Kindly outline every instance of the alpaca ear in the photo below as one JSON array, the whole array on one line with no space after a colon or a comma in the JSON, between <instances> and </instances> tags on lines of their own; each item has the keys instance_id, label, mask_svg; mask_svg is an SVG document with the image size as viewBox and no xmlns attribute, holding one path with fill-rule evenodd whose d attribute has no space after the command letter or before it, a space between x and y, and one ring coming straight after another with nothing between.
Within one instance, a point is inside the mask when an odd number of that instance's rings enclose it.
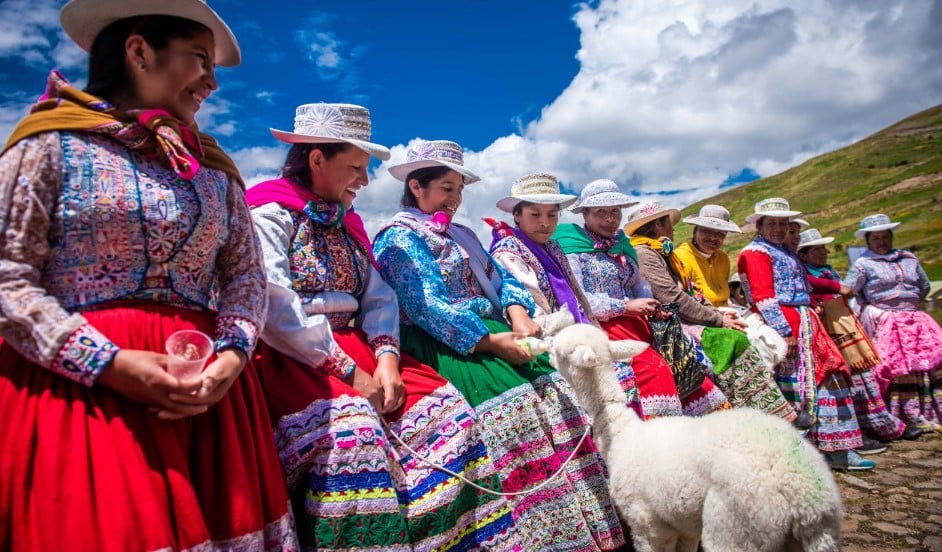
<instances>
[{"instance_id":1,"label":"alpaca ear","mask_svg":"<svg viewBox=\"0 0 942 552\"><path fill-rule=\"evenodd\" d=\"M591 347L584 345L576 346L571 354L571 359L574 364L580 366L594 366L597 362L597 356L595 352Z\"/></svg>"},{"instance_id":2,"label":"alpaca ear","mask_svg":"<svg viewBox=\"0 0 942 552\"><path fill-rule=\"evenodd\" d=\"M619 340L610 342L610 349L613 361L627 361L644 351L649 345L645 342L633 340Z\"/></svg>"}]
</instances>

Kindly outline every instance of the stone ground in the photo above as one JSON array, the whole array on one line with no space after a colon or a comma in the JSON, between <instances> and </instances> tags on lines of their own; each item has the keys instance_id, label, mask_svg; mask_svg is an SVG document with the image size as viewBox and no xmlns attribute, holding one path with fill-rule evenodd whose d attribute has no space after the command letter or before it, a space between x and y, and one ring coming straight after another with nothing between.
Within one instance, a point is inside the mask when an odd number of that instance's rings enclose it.
<instances>
[{"instance_id":1,"label":"stone ground","mask_svg":"<svg viewBox=\"0 0 942 552\"><path fill-rule=\"evenodd\" d=\"M925 434L916 441L894 441L886 452L867 457L877 462L877 468L870 472L834 472L840 488L844 506L844 552L910 551L915 552L931 551L942 552L942 433Z\"/></svg>"}]
</instances>

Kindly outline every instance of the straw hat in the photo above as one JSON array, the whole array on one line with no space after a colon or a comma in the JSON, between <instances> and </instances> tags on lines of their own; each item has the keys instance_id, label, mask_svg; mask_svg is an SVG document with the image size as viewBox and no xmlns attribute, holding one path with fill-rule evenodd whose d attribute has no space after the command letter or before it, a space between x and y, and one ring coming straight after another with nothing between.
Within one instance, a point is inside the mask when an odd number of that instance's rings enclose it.
<instances>
[{"instance_id":1,"label":"straw hat","mask_svg":"<svg viewBox=\"0 0 942 552\"><path fill-rule=\"evenodd\" d=\"M818 230L813 228L801 232L799 236L799 242L797 246L797 250L800 250L805 247L809 247L817 245L824 245L834 241L835 238L831 237L822 237Z\"/></svg>"},{"instance_id":2,"label":"straw hat","mask_svg":"<svg viewBox=\"0 0 942 552\"><path fill-rule=\"evenodd\" d=\"M769 198L762 200L755 204L755 212L746 217L747 223L755 224L760 218L767 217L789 218L796 217L802 212L791 210L788 201L783 198Z\"/></svg>"},{"instance_id":3,"label":"straw hat","mask_svg":"<svg viewBox=\"0 0 942 552\"><path fill-rule=\"evenodd\" d=\"M670 216L672 224L676 224L679 220L681 216L680 210L667 208L657 201L641 202L628 210L627 221L623 229L627 235L632 236L635 231L647 223L666 215Z\"/></svg>"},{"instance_id":4,"label":"straw hat","mask_svg":"<svg viewBox=\"0 0 942 552\"><path fill-rule=\"evenodd\" d=\"M480 180L480 178L465 167L463 163L463 151L461 146L455 142L444 140L436 140L434 141L419 141L410 148L407 154L407 162L402 164L392 166L388 168L389 173L398 180L405 181L411 172L419 169L437 166L443 166L455 171L463 176L466 185Z\"/></svg>"},{"instance_id":5,"label":"straw hat","mask_svg":"<svg viewBox=\"0 0 942 552\"><path fill-rule=\"evenodd\" d=\"M689 216L683 219L683 222L689 224L700 227L726 232L742 233L741 228L736 224L730 221L730 214L727 209L719 205L708 204L702 206L697 216Z\"/></svg>"},{"instance_id":6,"label":"straw hat","mask_svg":"<svg viewBox=\"0 0 942 552\"><path fill-rule=\"evenodd\" d=\"M204 0L70 0L60 11L60 24L67 35L82 49L86 51L90 50L97 35L108 25L121 19L144 15L166 15L179 17L203 24L213 33L215 48L215 61L218 65L231 67L239 64L241 60L241 53L236 39L231 30L216 12L211 9Z\"/></svg>"},{"instance_id":7,"label":"straw hat","mask_svg":"<svg viewBox=\"0 0 942 552\"><path fill-rule=\"evenodd\" d=\"M636 200L627 195L620 192L618 186L614 181L607 179L596 179L585 186L576 202L571 206L570 211L574 213L581 213L585 208L602 207L627 207L638 203Z\"/></svg>"},{"instance_id":8,"label":"straw hat","mask_svg":"<svg viewBox=\"0 0 942 552\"><path fill-rule=\"evenodd\" d=\"M519 203L525 201L530 203L558 205L560 209L566 208L577 200L577 196L559 193L558 179L553 175L545 173L531 173L521 177L512 186L510 195L502 198L497 202L496 206L503 211L511 213Z\"/></svg>"},{"instance_id":9,"label":"straw hat","mask_svg":"<svg viewBox=\"0 0 942 552\"><path fill-rule=\"evenodd\" d=\"M294 133L270 128L271 132L276 139L290 144L303 143L348 143L382 160L389 160L391 151L384 146L370 142L371 134L371 120L369 110L359 105L336 103L311 103L299 105L296 109Z\"/></svg>"}]
</instances>

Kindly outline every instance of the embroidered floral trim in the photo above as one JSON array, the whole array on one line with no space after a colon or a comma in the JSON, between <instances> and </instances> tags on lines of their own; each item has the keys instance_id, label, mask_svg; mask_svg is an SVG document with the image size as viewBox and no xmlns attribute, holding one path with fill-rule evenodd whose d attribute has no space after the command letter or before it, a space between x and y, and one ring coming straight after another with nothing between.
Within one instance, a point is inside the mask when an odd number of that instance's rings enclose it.
<instances>
[{"instance_id":1,"label":"embroidered floral trim","mask_svg":"<svg viewBox=\"0 0 942 552\"><path fill-rule=\"evenodd\" d=\"M91 387L104 368L109 364L120 349L99 331L89 324L85 324L74 331L59 351L49 368L55 372L83 385Z\"/></svg>"},{"instance_id":2,"label":"embroidered floral trim","mask_svg":"<svg viewBox=\"0 0 942 552\"><path fill-rule=\"evenodd\" d=\"M370 345L374 347L375 355L377 358L384 353L393 353L398 357L400 356L398 339L389 335L380 335L370 340Z\"/></svg>"},{"instance_id":3,"label":"embroidered floral trim","mask_svg":"<svg viewBox=\"0 0 942 552\"><path fill-rule=\"evenodd\" d=\"M243 318L232 316L221 316L216 319L216 334L217 338L214 349L217 353L227 349L235 348L241 350L248 358L254 349L258 340L259 329L255 323Z\"/></svg>"},{"instance_id":4,"label":"embroidered floral trim","mask_svg":"<svg viewBox=\"0 0 942 552\"><path fill-rule=\"evenodd\" d=\"M354 360L336 344L332 344L332 349L330 355L322 366L322 370L341 379L345 379L351 375L356 367Z\"/></svg>"}]
</instances>

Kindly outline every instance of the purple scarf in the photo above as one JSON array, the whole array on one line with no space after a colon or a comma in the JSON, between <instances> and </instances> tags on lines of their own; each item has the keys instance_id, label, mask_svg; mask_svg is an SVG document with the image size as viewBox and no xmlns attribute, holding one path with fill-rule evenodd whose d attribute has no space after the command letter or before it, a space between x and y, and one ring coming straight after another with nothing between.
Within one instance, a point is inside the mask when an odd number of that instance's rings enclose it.
<instances>
[{"instance_id":1,"label":"purple scarf","mask_svg":"<svg viewBox=\"0 0 942 552\"><path fill-rule=\"evenodd\" d=\"M500 239L512 235L517 237L534 254L546 273L552 291L560 305L567 305L574 318L576 323L591 323L573 292L572 287L563 268L557 259L543 246L533 241L517 228L513 228L503 222L498 222L492 219L484 218L485 222L492 226L492 238L491 250Z\"/></svg>"}]
</instances>

